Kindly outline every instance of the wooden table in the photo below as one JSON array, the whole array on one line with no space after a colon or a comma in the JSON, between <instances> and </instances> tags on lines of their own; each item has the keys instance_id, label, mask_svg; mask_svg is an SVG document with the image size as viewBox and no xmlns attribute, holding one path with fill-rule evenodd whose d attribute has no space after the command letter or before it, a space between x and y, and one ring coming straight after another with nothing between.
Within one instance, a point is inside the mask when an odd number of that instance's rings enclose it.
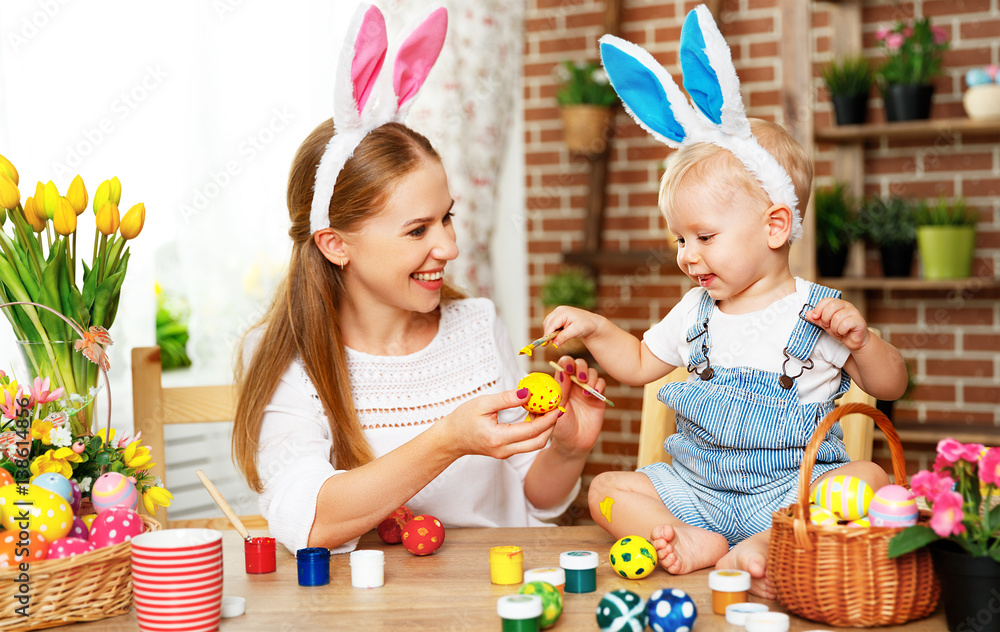
<instances>
[{"instance_id":1,"label":"wooden table","mask_svg":"<svg viewBox=\"0 0 1000 632\"><path fill-rule=\"evenodd\" d=\"M624 587L647 599L657 588L680 588L693 597L699 612L693 632L740 632L742 628L728 624L723 616L713 614L707 580L709 569L682 576L672 576L659 569L643 580L626 580L612 572L606 556L614 540L597 526L503 529L448 529L444 545L434 556L415 557L398 545L384 545L374 532L362 537L359 548L385 550L385 586L374 589L352 589L348 554L332 556L329 586L299 587L295 558L279 545L276 573L249 576L245 571L242 542L235 531L224 531L225 595L246 598L246 615L222 620L220 630L281 632L299 630L436 630L448 632L499 630L501 623L495 611L498 597L517 592L519 586L497 586L490 583L488 551L491 546L516 545L524 548L524 569L558 566L559 552L580 549L597 551L602 558L597 574L597 592L565 595L564 613L552 631L597 630L595 609L604 593ZM139 630L134 613L58 629L112 632ZM940 606L932 617L903 626L880 628L886 632L935 632L947 630ZM792 616L791 632L836 629ZM765 601L772 610L783 610L778 603Z\"/></svg>"}]
</instances>

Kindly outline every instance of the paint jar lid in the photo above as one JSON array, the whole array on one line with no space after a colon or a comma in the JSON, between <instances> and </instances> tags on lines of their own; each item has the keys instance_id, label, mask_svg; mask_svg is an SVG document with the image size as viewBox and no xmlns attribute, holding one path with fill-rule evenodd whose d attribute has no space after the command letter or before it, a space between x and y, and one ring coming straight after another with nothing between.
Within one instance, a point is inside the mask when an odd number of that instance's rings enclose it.
<instances>
[{"instance_id":1,"label":"paint jar lid","mask_svg":"<svg viewBox=\"0 0 1000 632\"><path fill-rule=\"evenodd\" d=\"M221 618L227 618L243 615L245 611L245 599L241 597L237 597L223 596L221 603Z\"/></svg>"},{"instance_id":2,"label":"paint jar lid","mask_svg":"<svg viewBox=\"0 0 1000 632\"><path fill-rule=\"evenodd\" d=\"M788 632L790 625L790 620L788 615L784 613L770 611L750 614L746 618L745 625L747 632Z\"/></svg>"},{"instance_id":3,"label":"paint jar lid","mask_svg":"<svg viewBox=\"0 0 1000 632\"><path fill-rule=\"evenodd\" d=\"M580 570L597 569L599 562L599 557L597 553L593 551L569 551L560 553L560 565L563 569L570 570Z\"/></svg>"},{"instance_id":4,"label":"paint jar lid","mask_svg":"<svg viewBox=\"0 0 1000 632\"><path fill-rule=\"evenodd\" d=\"M565 585L565 571L561 568L537 568L525 571L523 580L525 584L532 581L543 581L555 586Z\"/></svg>"},{"instance_id":5,"label":"paint jar lid","mask_svg":"<svg viewBox=\"0 0 1000 632\"><path fill-rule=\"evenodd\" d=\"M275 538L269 537L256 537L249 540L245 540L245 550L274 551L276 548L276 542Z\"/></svg>"},{"instance_id":6,"label":"paint jar lid","mask_svg":"<svg viewBox=\"0 0 1000 632\"><path fill-rule=\"evenodd\" d=\"M350 566L384 566L384 552L380 550L356 550L350 553Z\"/></svg>"},{"instance_id":7,"label":"paint jar lid","mask_svg":"<svg viewBox=\"0 0 1000 632\"><path fill-rule=\"evenodd\" d=\"M324 561L329 561L330 557L330 553L329 549L318 547L311 547L300 549L296 552L296 558L299 563L320 563Z\"/></svg>"},{"instance_id":8,"label":"paint jar lid","mask_svg":"<svg viewBox=\"0 0 1000 632\"><path fill-rule=\"evenodd\" d=\"M745 602L727 605L725 613L726 621L731 624L740 626L745 625L747 617L751 614L758 613L764 613L769 611L768 606L761 603Z\"/></svg>"},{"instance_id":9,"label":"paint jar lid","mask_svg":"<svg viewBox=\"0 0 1000 632\"><path fill-rule=\"evenodd\" d=\"M710 572L708 583L710 589L723 592L737 592L748 591L751 586L751 577L749 573L745 571L735 570L718 570Z\"/></svg>"},{"instance_id":10,"label":"paint jar lid","mask_svg":"<svg viewBox=\"0 0 1000 632\"><path fill-rule=\"evenodd\" d=\"M497 612L501 618L506 619L522 620L535 618L541 616L543 611L542 599L538 595L520 594L502 596L497 603Z\"/></svg>"}]
</instances>

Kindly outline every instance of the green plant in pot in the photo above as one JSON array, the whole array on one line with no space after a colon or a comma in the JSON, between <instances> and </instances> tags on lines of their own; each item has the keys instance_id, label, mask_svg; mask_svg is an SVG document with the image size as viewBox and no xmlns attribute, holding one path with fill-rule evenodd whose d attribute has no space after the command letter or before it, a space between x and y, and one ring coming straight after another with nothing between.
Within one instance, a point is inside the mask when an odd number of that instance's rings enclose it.
<instances>
[{"instance_id":1,"label":"green plant in pot","mask_svg":"<svg viewBox=\"0 0 1000 632\"><path fill-rule=\"evenodd\" d=\"M837 125L864 124L867 118L867 99L874 77L870 63L862 56L856 55L828 64L822 71L822 77L831 96Z\"/></svg>"},{"instance_id":2,"label":"green plant in pot","mask_svg":"<svg viewBox=\"0 0 1000 632\"><path fill-rule=\"evenodd\" d=\"M815 194L817 265L820 277L837 277L842 276L850 245L856 238L858 233L855 215L855 202L844 183L835 182L832 186L818 189Z\"/></svg>"},{"instance_id":3,"label":"green plant in pot","mask_svg":"<svg viewBox=\"0 0 1000 632\"><path fill-rule=\"evenodd\" d=\"M877 45L886 53L886 59L877 72L885 104L886 117L888 121L899 121L929 118L934 87L930 81L941 73L943 53L949 46L947 31L940 27L931 26L929 18L920 18L909 23L897 20L891 28L879 30L876 34Z\"/></svg>"},{"instance_id":4,"label":"green plant in pot","mask_svg":"<svg viewBox=\"0 0 1000 632\"><path fill-rule=\"evenodd\" d=\"M554 72L557 88L556 96L564 126L564 140L570 150L590 155L599 154L605 150L613 115L612 107L617 101L617 96L604 70L599 63L591 61L564 61L557 65Z\"/></svg>"},{"instance_id":5,"label":"green plant in pot","mask_svg":"<svg viewBox=\"0 0 1000 632\"><path fill-rule=\"evenodd\" d=\"M567 268L549 276L545 281L541 288L540 298L545 310L546 315L560 305L565 305L589 310L594 308L597 302L596 291L596 284L593 278L580 269L572 268ZM577 338L561 346L558 350L570 355L575 355L585 352L585 345Z\"/></svg>"},{"instance_id":6,"label":"green plant in pot","mask_svg":"<svg viewBox=\"0 0 1000 632\"><path fill-rule=\"evenodd\" d=\"M948 202L943 198L932 204L921 202L916 213L918 248L923 265L923 278L930 279L968 278L971 273L975 244L978 213L968 208L964 199L960 197Z\"/></svg>"},{"instance_id":7,"label":"green plant in pot","mask_svg":"<svg viewBox=\"0 0 1000 632\"><path fill-rule=\"evenodd\" d=\"M858 225L863 236L880 249L884 277L905 277L910 275L916 246L916 204L910 199L894 196L889 198L870 198L862 205L858 218Z\"/></svg>"}]
</instances>

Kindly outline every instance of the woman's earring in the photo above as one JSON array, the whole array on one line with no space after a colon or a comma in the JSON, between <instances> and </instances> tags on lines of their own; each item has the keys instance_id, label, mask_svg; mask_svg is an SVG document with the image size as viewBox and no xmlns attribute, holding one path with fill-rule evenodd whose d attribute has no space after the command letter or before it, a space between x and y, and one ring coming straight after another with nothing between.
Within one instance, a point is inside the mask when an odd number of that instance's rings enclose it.
<instances>
[{"instance_id":1,"label":"woman's earring","mask_svg":"<svg viewBox=\"0 0 1000 632\"><path fill-rule=\"evenodd\" d=\"M342 258L341 257L340 263L341 264L339 264L342 270L343 270L346 264L344 259Z\"/></svg>"}]
</instances>

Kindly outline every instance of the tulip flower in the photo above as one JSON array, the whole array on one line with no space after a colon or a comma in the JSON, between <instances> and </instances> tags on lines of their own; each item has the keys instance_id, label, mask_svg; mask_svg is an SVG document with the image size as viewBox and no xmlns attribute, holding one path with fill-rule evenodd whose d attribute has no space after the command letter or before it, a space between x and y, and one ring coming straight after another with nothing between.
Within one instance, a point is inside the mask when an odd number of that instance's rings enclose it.
<instances>
[{"instance_id":1,"label":"tulip flower","mask_svg":"<svg viewBox=\"0 0 1000 632\"><path fill-rule=\"evenodd\" d=\"M111 236L118 230L120 223L119 209L115 203L108 201L100 210L97 214L96 223L98 229L104 236Z\"/></svg>"},{"instance_id":2,"label":"tulip flower","mask_svg":"<svg viewBox=\"0 0 1000 632\"><path fill-rule=\"evenodd\" d=\"M138 236L144 226L145 210L143 203L137 203L125 214L120 223L121 236L126 240L133 239Z\"/></svg>"},{"instance_id":3,"label":"tulip flower","mask_svg":"<svg viewBox=\"0 0 1000 632\"><path fill-rule=\"evenodd\" d=\"M117 177L113 177L110 181L110 185L109 198L116 206L120 204L121 194L121 183Z\"/></svg>"},{"instance_id":4,"label":"tulip flower","mask_svg":"<svg viewBox=\"0 0 1000 632\"><path fill-rule=\"evenodd\" d=\"M19 175L16 169L12 163L2 155L0 155L0 174L5 175L17 186L19 183Z\"/></svg>"},{"instance_id":5,"label":"tulip flower","mask_svg":"<svg viewBox=\"0 0 1000 632\"><path fill-rule=\"evenodd\" d=\"M61 197L55 184L50 180L44 187L44 200L39 200L36 196L36 211L40 211L44 210L45 217L50 220L54 218L56 208L59 206Z\"/></svg>"},{"instance_id":6,"label":"tulip flower","mask_svg":"<svg viewBox=\"0 0 1000 632\"><path fill-rule=\"evenodd\" d=\"M87 208L88 202L88 194L81 176L77 175L71 183L67 193L66 198L70 203L76 215L80 215Z\"/></svg>"},{"instance_id":7,"label":"tulip flower","mask_svg":"<svg viewBox=\"0 0 1000 632\"><path fill-rule=\"evenodd\" d=\"M11 209L16 208L20 201L20 194L16 184L6 175L0 174L0 205L5 209Z\"/></svg>"},{"instance_id":8,"label":"tulip flower","mask_svg":"<svg viewBox=\"0 0 1000 632\"><path fill-rule=\"evenodd\" d=\"M53 227L59 235L67 236L75 232L77 223L77 215L73 206L66 198L59 198L59 202L53 220Z\"/></svg>"},{"instance_id":9,"label":"tulip flower","mask_svg":"<svg viewBox=\"0 0 1000 632\"><path fill-rule=\"evenodd\" d=\"M163 487L153 486L147 489L143 496L143 502L144 506L150 514L155 514L156 506L169 507L173 498L172 494Z\"/></svg>"},{"instance_id":10,"label":"tulip flower","mask_svg":"<svg viewBox=\"0 0 1000 632\"><path fill-rule=\"evenodd\" d=\"M45 229L46 221L43 215L39 215L36 211L36 205L33 197L28 197L25 202L23 209L26 221L29 223L34 231L40 233Z\"/></svg>"},{"instance_id":11,"label":"tulip flower","mask_svg":"<svg viewBox=\"0 0 1000 632\"><path fill-rule=\"evenodd\" d=\"M101 182L94 194L92 207L95 216L99 211L110 199L110 181L105 181Z\"/></svg>"}]
</instances>

